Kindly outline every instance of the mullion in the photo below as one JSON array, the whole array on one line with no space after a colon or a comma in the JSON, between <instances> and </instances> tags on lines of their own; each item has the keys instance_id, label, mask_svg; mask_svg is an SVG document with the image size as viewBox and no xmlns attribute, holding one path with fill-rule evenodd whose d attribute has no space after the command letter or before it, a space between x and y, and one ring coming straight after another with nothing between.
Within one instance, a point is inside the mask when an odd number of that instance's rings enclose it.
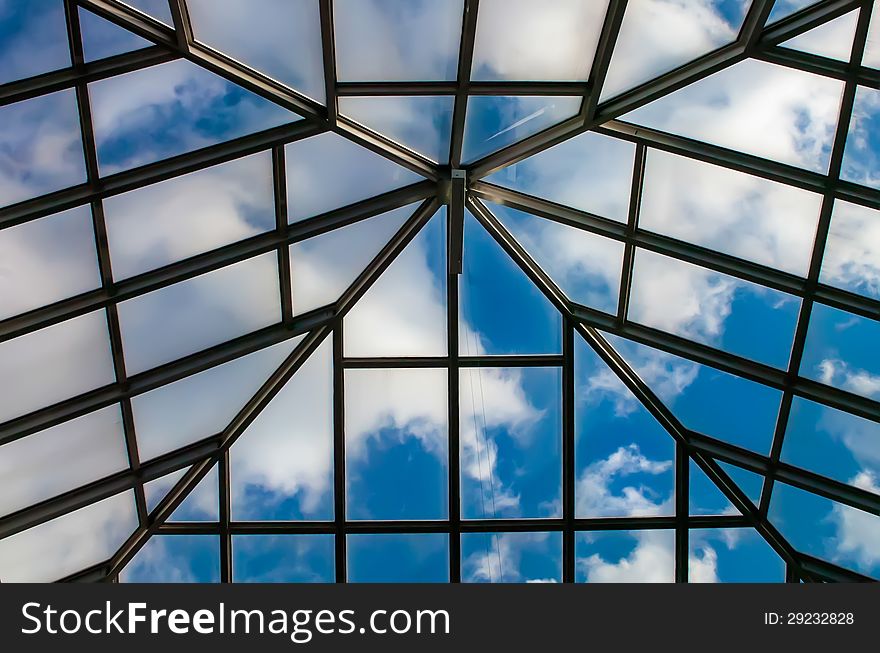
<instances>
[{"instance_id":1,"label":"mullion","mask_svg":"<svg viewBox=\"0 0 880 653\"><path fill-rule=\"evenodd\" d=\"M447 274L446 312L447 322L447 422L448 444L447 450L448 460L448 512L450 528L449 545L450 560L449 569L450 583L461 583L461 487L460 464L460 379L461 359L459 350L460 290L460 274ZM452 225L448 223L446 228L451 231Z\"/></svg>"},{"instance_id":2,"label":"mullion","mask_svg":"<svg viewBox=\"0 0 880 653\"><path fill-rule=\"evenodd\" d=\"M335 536L334 540L335 564L335 578L337 583L347 582L346 484L345 437L345 394L345 376L342 363L344 344L343 327L344 321L338 320L331 335L332 342L333 428L334 492L334 510Z\"/></svg>"},{"instance_id":3,"label":"mullion","mask_svg":"<svg viewBox=\"0 0 880 653\"><path fill-rule=\"evenodd\" d=\"M626 320L630 299L634 266L635 246L632 242L638 228L639 213L644 181L646 154L646 147L638 144L635 149L628 217L625 235L626 241L624 252L618 302L617 321L622 325Z\"/></svg>"},{"instance_id":4,"label":"mullion","mask_svg":"<svg viewBox=\"0 0 880 653\"><path fill-rule=\"evenodd\" d=\"M453 109L452 127L450 141L449 162L453 169L460 167L461 163L466 116L471 72L472 67L479 6L479 0L464 0L463 7L462 30L459 49L455 97Z\"/></svg>"},{"instance_id":5,"label":"mullion","mask_svg":"<svg viewBox=\"0 0 880 653\"><path fill-rule=\"evenodd\" d=\"M562 492L562 512L564 521L562 547L562 581L568 583L575 583L576 553L576 529L575 525L576 513L576 439L577 435L576 420L575 337L574 328L570 320L564 317L560 321L562 325L563 362L562 373Z\"/></svg>"},{"instance_id":6,"label":"mullion","mask_svg":"<svg viewBox=\"0 0 880 653\"><path fill-rule=\"evenodd\" d=\"M690 526L689 505L689 474L690 458L682 442L675 442L675 540L674 567L675 581L679 583L688 583L689 544L689 530Z\"/></svg>"},{"instance_id":7,"label":"mullion","mask_svg":"<svg viewBox=\"0 0 880 653\"><path fill-rule=\"evenodd\" d=\"M273 189L276 225L276 235L281 243L277 251L277 255L281 301L282 321L286 324L292 323L294 313L292 293L291 270L291 261L286 236L288 232L288 205L285 157L285 150L283 144L272 148Z\"/></svg>"}]
</instances>

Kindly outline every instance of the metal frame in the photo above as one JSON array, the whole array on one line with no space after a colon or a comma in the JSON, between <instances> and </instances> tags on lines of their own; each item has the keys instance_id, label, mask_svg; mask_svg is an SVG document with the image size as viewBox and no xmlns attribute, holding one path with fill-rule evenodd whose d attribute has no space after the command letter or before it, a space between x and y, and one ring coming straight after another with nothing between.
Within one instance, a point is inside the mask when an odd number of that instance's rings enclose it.
<instances>
[{"instance_id":1,"label":"metal frame","mask_svg":"<svg viewBox=\"0 0 880 653\"><path fill-rule=\"evenodd\" d=\"M86 183L0 209L0 230L83 204L91 205L101 274L101 288L0 322L0 343L97 309L107 312L116 383L0 424L0 445L114 403L121 404L130 469L0 518L0 539L120 492L134 490L140 526L111 559L64 580L113 580L149 538L157 534L202 533L220 535L221 581L232 581L232 535L240 533L335 533L336 580L346 581L346 533L449 533L451 582L461 581L460 533L474 532L561 531L564 582L575 580L575 536L578 531L663 528L675 531L676 581L687 582L688 534L692 528L754 527L786 562L788 582L867 580L862 575L794 550L768 519L769 500L777 480L874 514L880 514L879 496L779 461L792 398L797 395L880 422L880 402L828 387L798 374L812 305L819 302L878 321L880 301L821 284L818 279L834 199L880 208L880 191L840 180L840 169L856 86L880 87L880 72L861 66L871 8L870 0L823 0L765 28L773 0L754 0L736 41L600 104L598 99L626 8L626 0L611 0L588 81L572 83L470 82L479 0L465 0L457 76L453 82L340 82L336 75L332 0L319 0L326 107L195 40L185 0L170 0L173 29L115 0L64 0L72 67L0 86L0 106L71 87L76 93L87 172ZM348 520L345 511L344 369L437 367L448 370L449 512L447 520L370 522ZM458 386L460 369L485 366L559 367L562 377L562 516L557 519L461 519ZM845 90L827 176L624 122L620 115L750 57L845 81ZM803 278L641 229L638 222L646 155L652 147L823 194L823 204L809 274ZM304 120L105 177L99 175L87 84L182 57L303 116ZM272 152L276 230L118 282L113 279L102 206L104 198L261 151ZM314 350L329 336L333 341L335 519L330 522L233 522L230 517L229 448ZM574 339L583 338L676 441L676 511L673 517L581 519L575 516L575 402ZM627 317L635 252L640 247L798 296L803 301L789 365L784 371L633 323ZM278 252L282 315L281 323L131 377L126 373L116 307L119 302L269 251ZM442 205L448 204L447 356L426 358L348 358L342 350L343 317ZM543 356L465 356L458 349L459 291L465 206L562 314L562 354ZM686 429L603 337L602 330L783 390L772 452L766 457ZM140 462L131 408L131 397L300 334L307 336L222 432L145 464ZM636 143L629 214L625 225L479 180L486 175L589 130ZM425 177L425 181L288 226L283 145L328 131L335 132ZM625 243L618 312L608 316L571 302L484 205L486 199ZM417 201L421 206L334 305L294 316L288 245ZM357 95L454 95L449 165L437 164L339 114L336 98ZM465 166L460 165L467 101L470 95L540 95L544 94L581 96L579 115ZM860 13L851 61L847 64L779 47L782 42L856 8ZM78 13L80 6L149 40L154 46L92 63L83 62ZM220 465L220 521L214 524L165 522L214 465ZM688 461L693 460L741 512L742 516L697 517L688 515ZM765 476L760 505L755 507L716 462L721 460ZM151 514L147 514L143 483L187 467L187 472Z\"/></svg>"}]
</instances>

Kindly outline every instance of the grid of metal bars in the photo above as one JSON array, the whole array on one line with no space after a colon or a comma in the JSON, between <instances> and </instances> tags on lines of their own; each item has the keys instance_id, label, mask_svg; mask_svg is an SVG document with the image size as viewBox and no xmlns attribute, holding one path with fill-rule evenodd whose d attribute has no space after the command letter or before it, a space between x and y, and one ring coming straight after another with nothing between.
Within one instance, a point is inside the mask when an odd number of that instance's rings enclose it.
<instances>
[{"instance_id":1,"label":"grid of metal bars","mask_svg":"<svg viewBox=\"0 0 880 653\"><path fill-rule=\"evenodd\" d=\"M769 497L777 480L879 515L880 496L779 461L792 398L798 395L878 422L880 403L798 376L812 304L821 303L876 320L880 315L880 301L821 284L818 279L834 199L880 208L880 192L839 179L856 86L880 87L880 72L861 65L871 11L870 0L823 0L765 28L773 0L754 0L736 41L601 104L597 102L626 7L626 0L611 0L587 83L470 82L479 0L465 0L456 81L347 83L336 80L332 0L319 0L326 107L195 41L185 0L169 0L174 30L114 0L64 0L72 67L0 86L0 106L71 87L76 92L88 180L80 185L0 209L0 229L88 203L92 210L101 274L101 288L0 322L0 343L100 308L107 312L116 383L0 424L0 445L111 404L121 404L130 469L0 519L0 539L129 488L135 491L139 528L112 558L67 580L113 580L152 534L211 533L221 537L221 581L232 580L232 534L335 533L337 579L346 581L346 533L449 533L450 581L461 580L460 534L470 532L562 531L563 581L575 580L575 534L580 530L675 529L676 581L687 581L688 533L691 528L754 527L787 564L787 581L865 580L859 574L795 550L768 520ZM379 367L442 367L448 370L449 519L438 521L349 521L345 512L344 369ZM470 366L554 366L562 369L562 516L558 519L461 519L459 476L459 370ZM749 57L843 80L845 88L827 176L619 121L618 116ZM823 205L807 279L640 229L638 219L646 153L652 147L823 194ZM90 82L184 57L255 93L304 116L304 120L105 177L99 176L87 87ZM276 230L114 283L101 201L106 197L268 149L272 153ZM333 340L335 520L331 522L235 522L230 519L229 448L325 338ZM574 339L583 338L676 440L675 517L577 519L574 510L575 466ZM646 249L796 295L802 302L789 368L783 371L627 320L635 248ZM277 251L283 322L134 376L126 375L116 307L119 302L269 251ZM342 352L343 317L442 204L449 204L450 273L447 283L447 356L438 358L347 359ZM563 315L561 356L463 357L458 348L460 247L465 205ZM771 452L766 457L685 428L602 336L603 330L784 391ZM139 460L131 408L131 397L300 334L305 338L222 432L143 465ZM486 175L590 129L636 143L629 215L625 225L481 181ZM331 130L425 177L425 181L288 226L284 144ZM570 301L481 201L488 200L621 241L625 250L617 315L610 317ZM421 206L334 305L293 316L288 245L420 200ZM425 95L454 95L449 166L436 164L338 114L336 98L348 95ZM460 166L467 98L473 95L531 95L581 95L579 115L465 166ZM858 8L859 18L850 62L844 63L777 47L779 43ZM155 46L85 64L78 15L80 6L151 41ZM214 524L166 523L166 519L216 464L220 470L220 521ZM736 506L743 516L696 517L688 513L688 462L692 459ZM724 461L765 476L760 506L754 506L716 462ZM143 483L188 466L188 472L148 516Z\"/></svg>"}]
</instances>

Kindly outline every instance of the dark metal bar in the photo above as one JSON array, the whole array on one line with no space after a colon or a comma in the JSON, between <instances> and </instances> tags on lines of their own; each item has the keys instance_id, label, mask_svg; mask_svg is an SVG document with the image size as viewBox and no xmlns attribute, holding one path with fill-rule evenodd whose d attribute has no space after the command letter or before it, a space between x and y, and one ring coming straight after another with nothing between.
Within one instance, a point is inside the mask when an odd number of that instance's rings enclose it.
<instances>
[{"instance_id":1,"label":"dark metal bar","mask_svg":"<svg viewBox=\"0 0 880 653\"><path fill-rule=\"evenodd\" d=\"M569 319L562 319L563 366L562 371L562 489L562 514L564 522L562 548L562 581L570 583L575 582L576 550L575 534L576 528L576 494L575 490L577 482L576 451L576 416L575 341L574 327Z\"/></svg>"},{"instance_id":2,"label":"dark metal bar","mask_svg":"<svg viewBox=\"0 0 880 653\"><path fill-rule=\"evenodd\" d=\"M564 356L547 354L545 355L494 355L458 356L458 366L463 368L486 367L557 367L564 364ZM341 362L344 367L352 369L425 368L441 368L447 366L449 360L445 357L382 357L368 358L348 357Z\"/></svg>"},{"instance_id":3,"label":"dark metal bar","mask_svg":"<svg viewBox=\"0 0 880 653\"><path fill-rule=\"evenodd\" d=\"M447 270L449 275L461 275L463 267L463 255L464 221L465 213L464 209L466 189L465 171L457 169L452 170L450 199L448 207L448 237L447 252L448 261Z\"/></svg>"},{"instance_id":4,"label":"dark metal bar","mask_svg":"<svg viewBox=\"0 0 880 653\"><path fill-rule=\"evenodd\" d=\"M460 44L451 134L449 161L452 168L456 169L461 167L461 162L465 123L473 58L479 4L479 0L464 0L464 9Z\"/></svg>"},{"instance_id":5,"label":"dark metal bar","mask_svg":"<svg viewBox=\"0 0 880 653\"><path fill-rule=\"evenodd\" d=\"M690 459L684 446L681 442L676 442L675 447L675 568L675 582L684 583L688 582L689 542L689 471Z\"/></svg>"},{"instance_id":6,"label":"dark metal bar","mask_svg":"<svg viewBox=\"0 0 880 653\"><path fill-rule=\"evenodd\" d=\"M448 454L448 508L450 531L449 547L450 551L450 582L457 583L461 581L461 501L460 426L460 381L461 359L459 348L460 328L460 275L452 274L447 277L446 315L448 367L447 372L447 394ZM451 230L451 222L447 227Z\"/></svg>"},{"instance_id":7,"label":"dark metal bar","mask_svg":"<svg viewBox=\"0 0 880 653\"><path fill-rule=\"evenodd\" d=\"M458 82L440 81L412 81L404 82L393 81L389 82L338 82L337 91L339 97L380 96L409 96L454 95L458 89ZM468 95L498 96L581 96L589 89L585 82L527 82L503 81L469 81L468 86Z\"/></svg>"},{"instance_id":8,"label":"dark metal bar","mask_svg":"<svg viewBox=\"0 0 880 653\"><path fill-rule=\"evenodd\" d=\"M343 332L343 323L339 322L333 332L333 448L334 464L334 518L336 535L335 540L335 574L336 582L343 583L347 581L347 544L345 532L347 496L345 445L345 373L342 365L344 341Z\"/></svg>"},{"instance_id":9,"label":"dark metal bar","mask_svg":"<svg viewBox=\"0 0 880 653\"><path fill-rule=\"evenodd\" d=\"M626 321L628 311L634 266L635 248L633 241L638 228L639 213L644 179L646 155L646 148L640 145L635 148L628 217L625 234L626 242L623 259L617 311L617 321L622 324Z\"/></svg>"},{"instance_id":10,"label":"dark metal bar","mask_svg":"<svg viewBox=\"0 0 880 653\"><path fill-rule=\"evenodd\" d=\"M282 322L288 323L293 320L293 306L291 272L291 265L289 247L285 242L288 231L287 185L286 180L285 153L284 146L277 146L272 149L273 186L276 224L276 237L283 243L277 251L279 278L279 284L281 296Z\"/></svg>"},{"instance_id":11,"label":"dark metal bar","mask_svg":"<svg viewBox=\"0 0 880 653\"><path fill-rule=\"evenodd\" d=\"M219 498L220 556L220 582L229 583L233 582L232 538L229 526L231 519L231 487L229 449L221 454L217 463L218 468Z\"/></svg>"},{"instance_id":12,"label":"dark metal bar","mask_svg":"<svg viewBox=\"0 0 880 653\"><path fill-rule=\"evenodd\" d=\"M336 70L335 37L332 0L319 0L320 21L325 94L328 121L331 125L335 124L338 112Z\"/></svg>"},{"instance_id":13,"label":"dark metal bar","mask_svg":"<svg viewBox=\"0 0 880 653\"><path fill-rule=\"evenodd\" d=\"M194 42L193 30L185 0L169 0L169 5L172 16L172 20L175 30L178 48L183 51L188 50L191 43Z\"/></svg>"},{"instance_id":14,"label":"dark metal bar","mask_svg":"<svg viewBox=\"0 0 880 653\"><path fill-rule=\"evenodd\" d=\"M596 52L590 71L588 84L590 91L586 97L581 110L583 121L585 125L593 122L607 73L624 17L627 5L626 0L611 0L608 5L600 34Z\"/></svg>"}]
</instances>

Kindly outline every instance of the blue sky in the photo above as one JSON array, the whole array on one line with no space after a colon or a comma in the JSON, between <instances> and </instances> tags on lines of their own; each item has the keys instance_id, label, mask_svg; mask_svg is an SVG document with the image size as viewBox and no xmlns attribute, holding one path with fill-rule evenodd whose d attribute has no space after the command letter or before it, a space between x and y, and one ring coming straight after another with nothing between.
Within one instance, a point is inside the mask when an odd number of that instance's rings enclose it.
<instances>
[{"instance_id":1,"label":"blue sky","mask_svg":"<svg viewBox=\"0 0 880 653\"><path fill-rule=\"evenodd\" d=\"M346 507L348 520L446 520L450 482L460 485L462 519L561 517L562 442L561 367L464 367L459 375L460 478L449 479L448 370L440 368L345 370ZM795 275L807 276L822 196L649 148L639 227ZM624 116L629 120L818 172L826 172L842 86L835 80L747 60ZM186 61L179 60L89 84L100 172L104 177L302 118ZM103 200L114 281L121 280L270 231L275 225L271 156L265 151ZM230 450L232 520L332 522L334 515L332 342L325 340ZM575 345L575 498L577 518L670 516L674 514L674 440L579 336ZM783 370L788 368L800 299L639 248L635 260L628 320ZM126 371L134 375L281 321L278 262L273 251L118 304ZM346 356L447 356L446 210L442 207L344 319ZM472 214L466 213L458 324L460 355L561 354L562 317ZM415 3L338 1L339 76L348 81L455 79L461 0ZM603 334L686 428L762 455L769 455L782 395L778 390L637 343ZM586 80L605 3L564 2L538 13L531 2L483 0L472 76L475 80ZM140 460L148 461L218 433L299 342L297 337L132 398ZM111 406L0 447L0 505L2 516L128 467L119 406ZM100 287L90 207L82 206L0 231L0 320ZM0 379L16 379L0 399L0 422L114 382L106 316L96 311L0 344ZM0 108L0 207L84 183L86 179L74 93L67 89ZM486 181L620 223L627 219L635 147L630 142L588 132L497 172ZM604 98L735 39L748 2L698 0L689 13L667 0L631 1ZM420 176L332 132L284 145L289 224L419 181ZM572 302L610 315L617 313L623 243L497 204L486 205ZM781 461L869 492L880 493L878 423L795 397ZM324 97L314 29L316 3L277 3L301 36L291 57L278 57L285 32L253 15L240 0L228 5L249 27L241 40L199 0L190 0L196 37L321 103ZM0 542L0 578L27 576L37 555L59 561L43 573L60 576L109 556L133 528L133 498L127 492ZM294 315L333 303L414 211L417 202L290 246ZM880 527L877 517L777 482L770 503L771 518L797 548L867 574L880 573ZM869 399L880 399L878 321L815 303L799 375ZM539 531L462 534L461 579L470 582L560 582L562 533ZM674 534L666 529L579 532L576 539L577 581L673 580ZM349 534L347 542L349 580L445 582L449 576L449 534ZM0 4L0 84L69 66L60 1ZM234 535L233 579L244 582L326 582L335 579L333 535ZM434 161L447 162L452 116L451 95L345 99L341 112ZM468 100L463 159L473 161L578 113L580 97L472 97ZM821 282L875 299L880 297L880 215L872 208L835 200ZM694 581L780 581L782 562L752 528L732 528L690 532L689 573ZM152 538L124 572L123 581L218 581L220 545L217 535L162 535ZM859 87L841 175L850 182L877 189L878 92ZM90 61L145 47L145 41L81 9L85 56ZM171 522L217 522L219 493L215 468L171 517ZM738 513L693 463L688 500L693 516ZM516 29L525 44L554 33L557 46L535 55L510 48L502 28ZM724 469L754 502L760 500L762 477L727 464ZM146 484L148 507L154 508L184 470ZM171 22L164 2L131 3L160 20ZM44 479L39 471L56 465L59 451L69 460L88 459ZM761 121L741 125L755 97L763 98ZM53 543L75 535L84 544L67 554ZM45 382L26 371L50 365L56 373ZM17 57L26 40L40 56ZM690 38L670 39L669 20ZM647 42L658 50L651 62L643 57ZM362 24L377 26L359 42Z\"/></svg>"}]
</instances>

